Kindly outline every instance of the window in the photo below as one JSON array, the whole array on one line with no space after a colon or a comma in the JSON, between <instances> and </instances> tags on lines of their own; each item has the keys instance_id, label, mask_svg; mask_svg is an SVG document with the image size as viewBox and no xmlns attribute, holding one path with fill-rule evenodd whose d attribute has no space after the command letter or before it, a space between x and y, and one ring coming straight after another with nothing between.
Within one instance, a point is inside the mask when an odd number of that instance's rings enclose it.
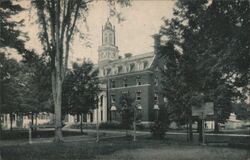
<instances>
[{"instance_id":1,"label":"window","mask_svg":"<svg viewBox=\"0 0 250 160\"><path fill-rule=\"evenodd\" d=\"M107 34L105 34L105 43L107 43L108 39Z\"/></svg>"},{"instance_id":2,"label":"window","mask_svg":"<svg viewBox=\"0 0 250 160\"><path fill-rule=\"evenodd\" d=\"M167 103L168 101L167 97L164 97L164 102Z\"/></svg>"},{"instance_id":3,"label":"window","mask_svg":"<svg viewBox=\"0 0 250 160\"><path fill-rule=\"evenodd\" d=\"M101 95L100 100L100 107L103 107L103 95Z\"/></svg>"},{"instance_id":4,"label":"window","mask_svg":"<svg viewBox=\"0 0 250 160\"><path fill-rule=\"evenodd\" d=\"M158 94L156 92L154 95L154 100L157 101L158 101Z\"/></svg>"},{"instance_id":5,"label":"window","mask_svg":"<svg viewBox=\"0 0 250 160\"><path fill-rule=\"evenodd\" d=\"M107 70L107 75L110 75L111 73L111 69L109 67Z\"/></svg>"},{"instance_id":6,"label":"window","mask_svg":"<svg viewBox=\"0 0 250 160\"><path fill-rule=\"evenodd\" d=\"M135 66L133 62L131 65L130 63L130 71L134 71L134 66Z\"/></svg>"},{"instance_id":7,"label":"window","mask_svg":"<svg viewBox=\"0 0 250 160\"><path fill-rule=\"evenodd\" d=\"M111 88L115 88L115 81L113 79L111 82Z\"/></svg>"},{"instance_id":8,"label":"window","mask_svg":"<svg viewBox=\"0 0 250 160\"><path fill-rule=\"evenodd\" d=\"M124 79L124 87L127 87L129 85L127 83L127 79Z\"/></svg>"},{"instance_id":9,"label":"window","mask_svg":"<svg viewBox=\"0 0 250 160\"><path fill-rule=\"evenodd\" d=\"M101 121L103 121L103 111L101 109Z\"/></svg>"},{"instance_id":10,"label":"window","mask_svg":"<svg viewBox=\"0 0 250 160\"><path fill-rule=\"evenodd\" d=\"M146 69L148 65L148 63L149 62L145 61L143 63L143 69Z\"/></svg>"},{"instance_id":11,"label":"window","mask_svg":"<svg viewBox=\"0 0 250 160\"><path fill-rule=\"evenodd\" d=\"M112 43L112 34L110 32L109 37L109 43Z\"/></svg>"},{"instance_id":12,"label":"window","mask_svg":"<svg viewBox=\"0 0 250 160\"><path fill-rule=\"evenodd\" d=\"M115 95L111 95L111 103L115 103Z\"/></svg>"},{"instance_id":13,"label":"window","mask_svg":"<svg viewBox=\"0 0 250 160\"><path fill-rule=\"evenodd\" d=\"M157 86L158 86L158 78L156 76L154 80L154 85Z\"/></svg>"},{"instance_id":14,"label":"window","mask_svg":"<svg viewBox=\"0 0 250 160\"><path fill-rule=\"evenodd\" d=\"M136 78L136 83L137 85L141 85L141 78L139 77Z\"/></svg>"},{"instance_id":15,"label":"window","mask_svg":"<svg viewBox=\"0 0 250 160\"><path fill-rule=\"evenodd\" d=\"M139 100L137 101L141 100L141 92L139 91L137 92L136 93L136 100Z\"/></svg>"},{"instance_id":16,"label":"window","mask_svg":"<svg viewBox=\"0 0 250 160\"><path fill-rule=\"evenodd\" d=\"M118 73L121 73L122 71L122 66L118 66Z\"/></svg>"}]
</instances>

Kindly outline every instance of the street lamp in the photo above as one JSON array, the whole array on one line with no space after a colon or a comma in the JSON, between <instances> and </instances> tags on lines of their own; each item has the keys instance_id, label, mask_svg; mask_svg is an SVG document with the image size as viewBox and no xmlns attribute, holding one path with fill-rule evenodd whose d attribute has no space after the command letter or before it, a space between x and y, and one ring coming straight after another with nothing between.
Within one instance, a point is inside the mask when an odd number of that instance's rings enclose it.
<instances>
[{"instance_id":1,"label":"street lamp","mask_svg":"<svg viewBox=\"0 0 250 160\"><path fill-rule=\"evenodd\" d=\"M156 112L156 121L158 121L158 117L159 111L160 108L159 108L158 104L155 104L153 108Z\"/></svg>"},{"instance_id":2,"label":"street lamp","mask_svg":"<svg viewBox=\"0 0 250 160\"><path fill-rule=\"evenodd\" d=\"M135 143L136 139L136 112L137 110L140 111L142 110L142 106L139 104L137 105L135 105L134 110L134 125L133 123L134 127L134 135L133 140Z\"/></svg>"},{"instance_id":3,"label":"street lamp","mask_svg":"<svg viewBox=\"0 0 250 160\"><path fill-rule=\"evenodd\" d=\"M114 118L112 119L115 119L115 114L117 109L115 105L114 104L110 107L112 108L110 109L114 116L113 115Z\"/></svg>"}]
</instances>

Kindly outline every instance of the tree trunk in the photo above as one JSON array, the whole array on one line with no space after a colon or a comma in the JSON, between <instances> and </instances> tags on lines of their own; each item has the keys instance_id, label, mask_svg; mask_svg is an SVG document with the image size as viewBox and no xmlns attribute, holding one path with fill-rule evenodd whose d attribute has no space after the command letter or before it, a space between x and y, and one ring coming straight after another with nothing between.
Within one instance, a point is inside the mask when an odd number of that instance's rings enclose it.
<instances>
[{"instance_id":1,"label":"tree trunk","mask_svg":"<svg viewBox=\"0 0 250 160\"><path fill-rule=\"evenodd\" d=\"M193 142L193 136L192 123L192 118L190 115L189 120L189 138L190 142Z\"/></svg>"},{"instance_id":2,"label":"tree trunk","mask_svg":"<svg viewBox=\"0 0 250 160\"><path fill-rule=\"evenodd\" d=\"M12 132L13 129L13 125L12 127L13 121L13 119L12 114L8 114L10 115L10 129Z\"/></svg>"},{"instance_id":3,"label":"tree trunk","mask_svg":"<svg viewBox=\"0 0 250 160\"><path fill-rule=\"evenodd\" d=\"M60 76L56 76L57 81L55 82L56 86L56 92L54 96L56 97L55 100L56 100L54 106L55 104L55 142L59 142L62 141L62 131L61 114L61 105L62 89L62 82Z\"/></svg>"},{"instance_id":4,"label":"tree trunk","mask_svg":"<svg viewBox=\"0 0 250 160\"><path fill-rule=\"evenodd\" d=\"M2 77L0 77L0 138L1 140L2 132L2 119L1 118L2 114L3 100L3 92L2 81Z\"/></svg>"},{"instance_id":5,"label":"tree trunk","mask_svg":"<svg viewBox=\"0 0 250 160\"><path fill-rule=\"evenodd\" d=\"M215 124L214 133L219 133L219 123L217 119L215 119Z\"/></svg>"},{"instance_id":6,"label":"tree trunk","mask_svg":"<svg viewBox=\"0 0 250 160\"><path fill-rule=\"evenodd\" d=\"M202 142L202 137L203 139L202 134L202 122L199 118L199 120L197 120L198 124L197 129L198 134L199 132L199 142Z\"/></svg>"},{"instance_id":7,"label":"tree trunk","mask_svg":"<svg viewBox=\"0 0 250 160\"><path fill-rule=\"evenodd\" d=\"M54 141L57 142L62 142L62 125L61 120L62 122L61 108L62 90L63 70L63 53L61 53L61 51L60 47L62 42L60 40L60 9L61 5L60 4L60 0L57 0L56 3L56 7L55 12L56 10L55 19L55 29L56 35L55 37L56 41L55 59L52 70L52 87L54 103L55 110L54 108L55 114L55 137Z\"/></svg>"},{"instance_id":8,"label":"tree trunk","mask_svg":"<svg viewBox=\"0 0 250 160\"><path fill-rule=\"evenodd\" d=\"M83 122L82 124L83 119L83 115L81 113L80 125L81 133L83 133Z\"/></svg>"},{"instance_id":9,"label":"tree trunk","mask_svg":"<svg viewBox=\"0 0 250 160\"><path fill-rule=\"evenodd\" d=\"M34 113L32 111L31 116L31 129L33 132L34 122Z\"/></svg>"}]
</instances>

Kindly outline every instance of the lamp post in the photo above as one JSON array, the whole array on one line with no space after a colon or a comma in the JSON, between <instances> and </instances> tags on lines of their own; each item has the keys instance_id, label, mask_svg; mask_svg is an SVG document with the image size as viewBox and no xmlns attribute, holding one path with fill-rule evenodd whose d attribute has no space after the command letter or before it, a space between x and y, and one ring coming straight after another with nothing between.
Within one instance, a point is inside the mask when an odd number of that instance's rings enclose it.
<instances>
[{"instance_id":1,"label":"lamp post","mask_svg":"<svg viewBox=\"0 0 250 160\"><path fill-rule=\"evenodd\" d=\"M115 105L114 104L112 105L110 111L111 109L111 114L112 112L114 116L111 117L114 117L113 119L115 119L115 118L115 114L117 109ZM112 119L110 120L112 121Z\"/></svg>"},{"instance_id":2,"label":"lamp post","mask_svg":"<svg viewBox=\"0 0 250 160\"><path fill-rule=\"evenodd\" d=\"M159 104L155 104L153 108L156 112L156 123L158 121L159 109L160 109L158 105Z\"/></svg>"},{"instance_id":3,"label":"lamp post","mask_svg":"<svg viewBox=\"0 0 250 160\"><path fill-rule=\"evenodd\" d=\"M136 139L136 111L139 110L139 111L142 110L142 106L139 104L135 106L134 109L134 124L133 122L134 128L134 133L133 140L135 143Z\"/></svg>"}]
</instances>

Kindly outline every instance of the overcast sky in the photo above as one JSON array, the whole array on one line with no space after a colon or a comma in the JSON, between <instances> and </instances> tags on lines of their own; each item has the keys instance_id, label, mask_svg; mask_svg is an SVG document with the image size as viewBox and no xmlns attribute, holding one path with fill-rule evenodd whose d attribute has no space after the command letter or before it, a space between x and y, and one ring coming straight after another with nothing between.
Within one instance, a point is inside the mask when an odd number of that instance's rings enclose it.
<instances>
[{"instance_id":1,"label":"overcast sky","mask_svg":"<svg viewBox=\"0 0 250 160\"><path fill-rule=\"evenodd\" d=\"M172 9L175 2L171 0L132 0L132 6L124 8L117 7L121 13L124 18L125 16L125 21L118 23L118 19L114 17L110 18L111 23L116 26L116 43L120 51L119 54L123 56L125 53L129 52L134 55L143 53L153 51L153 40L151 36L159 31L161 25L163 21L162 22L162 17L171 18L172 14ZM98 46L101 45L101 29L107 20L109 16L109 9L107 3L101 0L92 3L89 9L89 13L87 19L88 31L84 23L80 27L83 32L88 34L88 40L91 44L91 47L86 47L86 41L77 37L76 36L72 46L70 58L71 61L75 61L77 59L89 58L95 63L97 63L98 52L97 51ZM34 49L41 53L41 48L40 43L37 37L38 30L36 24L31 24L36 19L32 17L35 16L32 12L27 11L18 16L21 18L25 18L27 26L23 30L28 32L30 37L30 41L25 44L30 49ZM29 8L29 1L22 0L21 4Z\"/></svg>"}]
</instances>

